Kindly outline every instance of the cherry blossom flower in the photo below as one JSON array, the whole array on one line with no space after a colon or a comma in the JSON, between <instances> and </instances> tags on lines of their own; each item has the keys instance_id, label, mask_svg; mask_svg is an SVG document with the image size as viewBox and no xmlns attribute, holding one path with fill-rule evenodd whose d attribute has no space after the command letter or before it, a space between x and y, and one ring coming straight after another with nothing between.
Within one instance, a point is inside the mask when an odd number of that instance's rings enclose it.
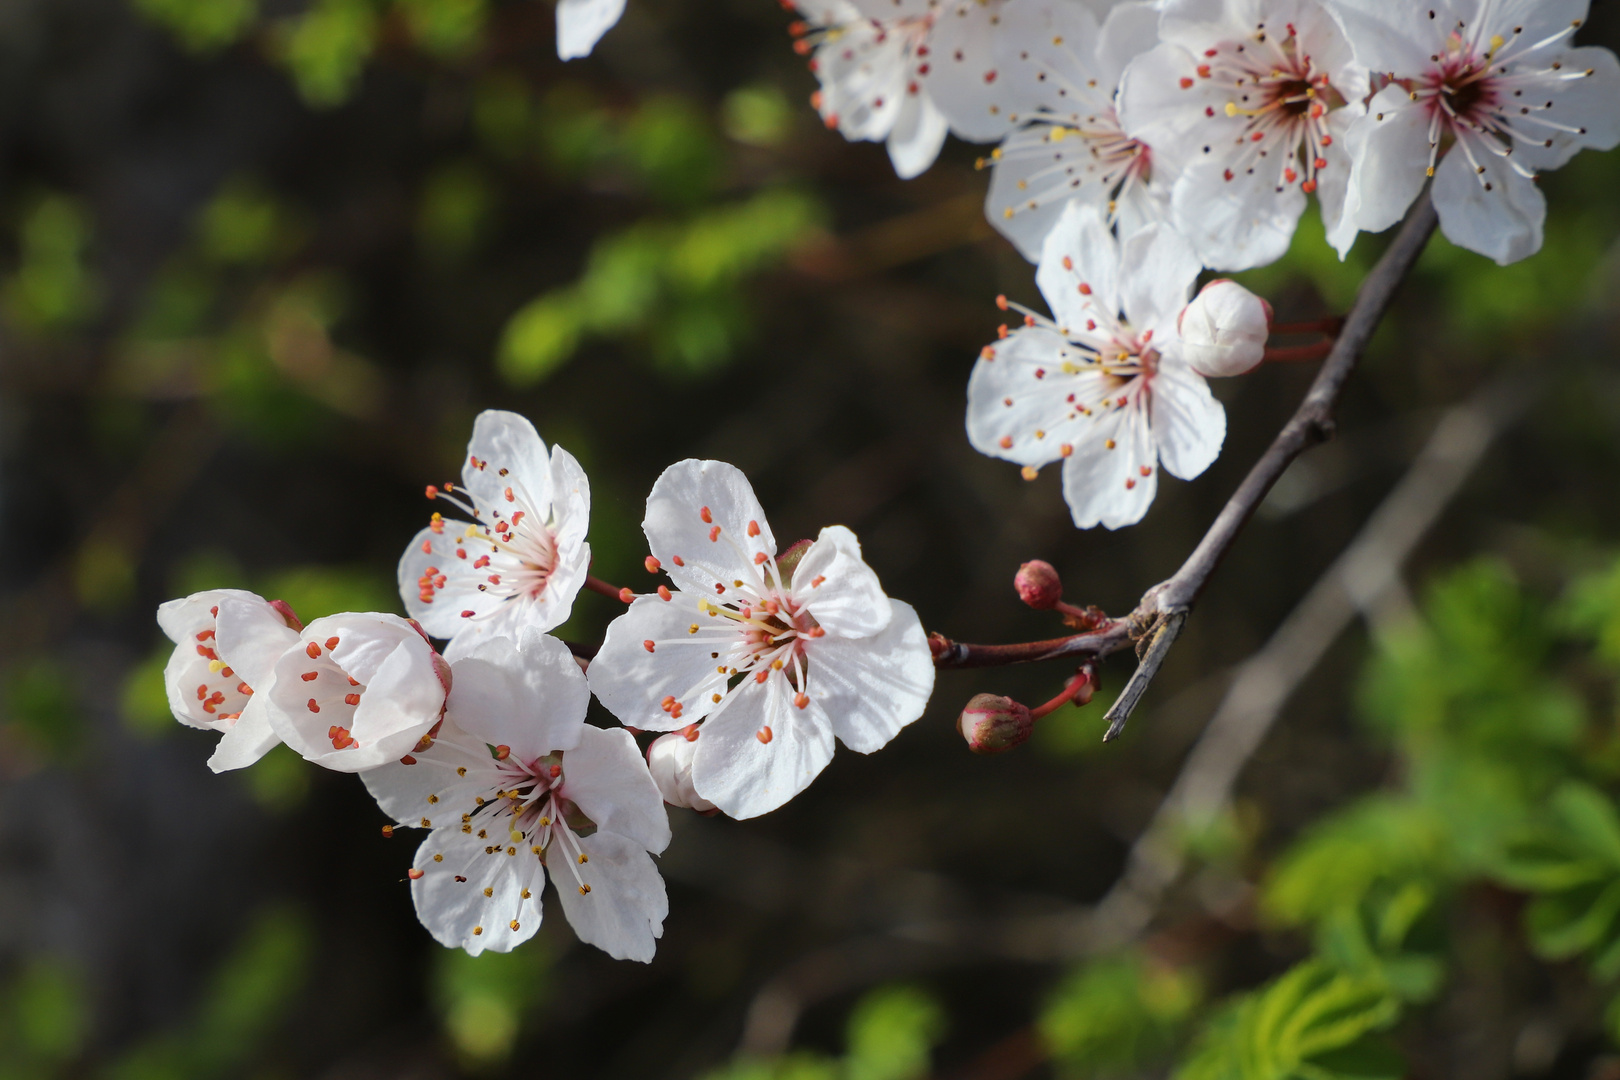
<instances>
[{"instance_id":1,"label":"cherry blossom flower","mask_svg":"<svg viewBox=\"0 0 1620 1080\"><path fill-rule=\"evenodd\" d=\"M171 709L179 722L223 735L208 763L215 772L241 768L256 762L279 741L269 722L265 696L272 686L274 665L283 653L299 641L297 619L284 604L274 604L243 590L210 590L161 604L156 615L160 626L176 647L165 669L165 686Z\"/></svg>"},{"instance_id":2,"label":"cherry blossom flower","mask_svg":"<svg viewBox=\"0 0 1620 1080\"><path fill-rule=\"evenodd\" d=\"M694 724L686 730L661 736L649 745L647 753L648 767L664 801L672 805L692 809L701 813L715 812L718 808L697 793L691 777L693 759L695 755L698 729Z\"/></svg>"},{"instance_id":3,"label":"cherry blossom flower","mask_svg":"<svg viewBox=\"0 0 1620 1080\"><path fill-rule=\"evenodd\" d=\"M1125 64L1158 43L1158 13L1151 3L1127 2L1114 5L1101 25L1089 7L1071 0L1010 0L1003 9L998 62L1013 100L1030 103L1010 115L1020 126L981 165L995 168L985 206L988 220L1031 261L1038 261L1044 239L1071 198L1103 206L1124 236L1152 222L1167 219L1172 176L1145 144L1123 133L1116 111L1116 93Z\"/></svg>"},{"instance_id":4,"label":"cherry blossom flower","mask_svg":"<svg viewBox=\"0 0 1620 1080\"><path fill-rule=\"evenodd\" d=\"M1208 283L1179 316L1177 326L1183 342L1183 355L1191 369L1205 377L1228 377L1247 373L1263 361L1272 321L1272 311L1268 302L1228 279L1218 279Z\"/></svg>"},{"instance_id":5,"label":"cherry blossom flower","mask_svg":"<svg viewBox=\"0 0 1620 1080\"><path fill-rule=\"evenodd\" d=\"M687 728L696 741L689 774L694 793L736 819L773 811L805 788L832 759L835 736L856 752L873 753L922 714L934 682L931 655L919 619L909 604L887 598L849 529L834 525L781 556L752 488L740 470L722 462L687 460L667 468L650 493L643 527L654 556L648 565L665 569L677 588L638 598L610 627L588 674L592 691L626 726L663 731Z\"/></svg>"},{"instance_id":6,"label":"cherry blossom flower","mask_svg":"<svg viewBox=\"0 0 1620 1080\"><path fill-rule=\"evenodd\" d=\"M418 917L438 942L470 952L507 951L533 935L541 923L541 893L547 874L578 937L620 959L651 961L668 907L664 885L650 854L665 849L671 837L664 805L630 732L590 727L583 722L590 696L584 675L564 644L527 627L516 638L487 638L454 665L454 685L441 728L401 760L363 774L362 779L385 812L404 825L432 829L414 856L411 890Z\"/></svg>"},{"instance_id":7,"label":"cherry blossom flower","mask_svg":"<svg viewBox=\"0 0 1620 1080\"><path fill-rule=\"evenodd\" d=\"M619 21L625 8L625 0L558 0L556 7L557 50L559 58L566 60L588 56L601 37Z\"/></svg>"},{"instance_id":8,"label":"cherry blossom flower","mask_svg":"<svg viewBox=\"0 0 1620 1080\"><path fill-rule=\"evenodd\" d=\"M1158 464L1182 480L1198 476L1216 459L1225 436L1225 413L1203 379L1188 367L1176 325L1201 266L1188 241L1167 225L1150 225L1120 243L1097 206L1071 202L1047 239L1036 280L1054 315L1049 319L1025 310L1025 324L984 349L968 383L967 432L972 445L983 453L1023 465L1027 479L1048 462L1062 461L1064 495L1077 526L1118 528L1141 520L1155 496Z\"/></svg>"},{"instance_id":9,"label":"cherry blossom flower","mask_svg":"<svg viewBox=\"0 0 1620 1080\"><path fill-rule=\"evenodd\" d=\"M547 631L565 622L589 568L590 548L585 540L590 510L589 484L577 461L560 447L547 448L529 421L516 413L490 410L478 415L459 486L428 487L428 496L453 504L475 522L447 520L437 513L406 549L398 568L399 587L408 612L433 636L450 639L444 654L453 661L486 636L514 635L524 625Z\"/></svg>"},{"instance_id":10,"label":"cherry blossom flower","mask_svg":"<svg viewBox=\"0 0 1620 1080\"><path fill-rule=\"evenodd\" d=\"M1620 63L1607 48L1570 46L1570 38L1585 19L1587 0L1547 0L1539 3L1450 0L1430 4L1337 0L1333 5L1359 60L1393 80L1373 97L1366 114L1349 133L1356 160L1351 182L1349 215L1360 229L1380 232L1400 219L1432 175L1432 196L1442 232L1453 242L1506 265L1539 251L1547 204L1535 182L1537 172L1561 167L1582 148L1610 149L1620 143Z\"/></svg>"},{"instance_id":11,"label":"cherry blossom flower","mask_svg":"<svg viewBox=\"0 0 1620 1080\"><path fill-rule=\"evenodd\" d=\"M442 717L450 681L450 665L434 651L418 624L387 613L347 613L314 620L274 663L272 684L266 696L270 726L283 741L310 762L338 771L359 772L393 761L408 752Z\"/></svg>"},{"instance_id":12,"label":"cherry blossom flower","mask_svg":"<svg viewBox=\"0 0 1620 1080\"><path fill-rule=\"evenodd\" d=\"M1160 22L1161 44L1130 63L1123 77L1120 114L1127 132L1164 152L1176 147L1182 166L1172 192L1172 219L1208 267L1236 271L1269 263L1286 252L1310 193L1317 196L1329 241L1343 258L1355 240L1356 228L1343 212L1352 163L1344 139L1352 123L1363 113L1370 80L1332 16L1315 0L1168 0Z\"/></svg>"},{"instance_id":13,"label":"cherry blossom flower","mask_svg":"<svg viewBox=\"0 0 1620 1080\"><path fill-rule=\"evenodd\" d=\"M800 52L814 51L810 66L821 86L814 102L825 123L855 141L885 141L897 174L908 179L925 171L937 157L948 130L970 141L994 141L1008 131L1007 104L993 54L1003 0L797 0L795 5L806 21L794 26Z\"/></svg>"}]
</instances>

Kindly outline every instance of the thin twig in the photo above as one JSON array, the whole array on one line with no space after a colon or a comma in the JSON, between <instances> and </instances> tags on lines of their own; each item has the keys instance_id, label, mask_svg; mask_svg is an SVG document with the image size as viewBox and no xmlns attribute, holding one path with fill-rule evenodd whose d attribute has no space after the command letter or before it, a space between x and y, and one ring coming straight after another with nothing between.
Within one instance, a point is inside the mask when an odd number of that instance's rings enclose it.
<instances>
[{"instance_id":1,"label":"thin twig","mask_svg":"<svg viewBox=\"0 0 1620 1080\"><path fill-rule=\"evenodd\" d=\"M1185 610L1164 614L1145 638L1146 645L1139 664L1116 700L1103 718L1110 722L1103 738L1105 743L1118 737L1140 698L1158 671L1173 644L1179 635L1187 617Z\"/></svg>"},{"instance_id":2,"label":"thin twig","mask_svg":"<svg viewBox=\"0 0 1620 1080\"><path fill-rule=\"evenodd\" d=\"M985 645L956 642L937 633L929 634L929 641L936 668L970 668L1003 666L1066 657L1083 656L1100 657L1112 654L1128 646L1133 636L1132 625L1128 621L1111 620L1096 630L1060 638L1039 641L997 645Z\"/></svg>"}]
</instances>

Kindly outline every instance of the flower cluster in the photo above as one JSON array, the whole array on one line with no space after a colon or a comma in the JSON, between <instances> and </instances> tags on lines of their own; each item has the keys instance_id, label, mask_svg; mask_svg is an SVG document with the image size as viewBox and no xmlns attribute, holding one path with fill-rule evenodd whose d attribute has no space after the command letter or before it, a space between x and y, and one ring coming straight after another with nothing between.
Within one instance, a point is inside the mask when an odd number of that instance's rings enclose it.
<instances>
[{"instance_id":1,"label":"flower cluster","mask_svg":"<svg viewBox=\"0 0 1620 1080\"><path fill-rule=\"evenodd\" d=\"M1157 464L1183 479L1201 474L1220 450L1225 420L1201 376L1242 374L1263 357L1269 316L1263 301L1228 281L1184 318L1188 294L1201 270L1238 271L1271 263L1287 252L1306 205L1315 198L1331 245L1343 259L1362 231L1382 231L1402 217L1430 179L1441 229L1452 242L1509 264L1539 250L1546 206L1534 180L1583 149L1620 144L1620 64L1609 50L1573 45L1587 0L1448 0L1430 5L1394 0L996 0L957 4L928 0L793 0L803 19L792 28L820 84L814 103L828 124L852 139L885 139L899 175L914 176L932 163L948 130L967 140L1000 143L979 164L994 171L985 205L988 219L1033 263L1052 318L1025 310L1025 324L984 349L969 386L968 435L980 451L1020 463L1029 478L1045 463L1063 460L1064 492L1077 525L1117 527L1139 521L1154 496Z\"/></svg>"},{"instance_id":2,"label":"flower cluster","mask_svg":"<svg viewBox=\"0 0 1620 1080\"><path fill-rule=\"evenodd\" d=\"M344 613L302 623L288 605L239 590L208 591L161 605L157 620L175 646L164 677L176 720L223 735L208 764L216 771L245 767L281 742L317 766L356 774L397 825L429 830L408 872L417 916L439 942L471 952L508 950L536 933L547 879L578 937L617 957L650 962L669 906L654 856L671 842L665 803L742 818L772 811L803 790L830 761L835 737L864 754L880 748L923 712L933 684L932 655L915 611L885 595L851 531L837 525L780 552L747 479L731 465L686 460L665 471L647 501L648 570L667 569L672 584L632 601L588 666L550 632L565 620L588 575L589 482L572 455L546 445L523 416L490 410L477 417L460 483L427 488L429 498L455 506L467 520L435 514L399 560L400 590L409 618L387 613ZM609 731L585 722L592 692L625 726ZM645 730L678 732L650 741L645 758L634 737Z\"/></svg>"}]
</instances>

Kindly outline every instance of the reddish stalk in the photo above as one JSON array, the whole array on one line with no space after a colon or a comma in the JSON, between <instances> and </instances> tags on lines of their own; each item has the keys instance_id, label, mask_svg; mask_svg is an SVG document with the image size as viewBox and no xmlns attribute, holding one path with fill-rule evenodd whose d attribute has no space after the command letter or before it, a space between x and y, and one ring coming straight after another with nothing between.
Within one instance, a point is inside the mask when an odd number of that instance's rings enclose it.
<instances>
[{"instance_id":1,"label":"reddish stalk","mask_svg":"<svg viewBox=\"0 0 1620 1080\"><path fill-rule=\"evenodd\" d=\"M584 588L627 604L634 599L635 594L627 588L620 588L588 574L584 582Z\"/></svg>"},{"instance_id":2,"label":"reddish stalk","mask_svg":"<svg viewBox=\"0 0 1620 1080\"><path fill-rule=\"evenodd\" d=\"M1312 344L1295 346L1268 348L1264 351L1263 362L1274 363L1303 362L1321 360L1329 355L1336 343L1332 340L1326 340Z\"/></svg>"},{"instance_id":3,"label":"reddish stalk","mask_svg":"<svg viewBox=\"0 0 1620 1080\"><path fill-rule=\"evenodd\" d=\"M1288 336L1321 333L1336 336L1342 330L1345 320L1345 316L1331 316L1318 319L1291 323L1273 324L1270 331L1273 336Z\"/></svg>"}]
</instances>

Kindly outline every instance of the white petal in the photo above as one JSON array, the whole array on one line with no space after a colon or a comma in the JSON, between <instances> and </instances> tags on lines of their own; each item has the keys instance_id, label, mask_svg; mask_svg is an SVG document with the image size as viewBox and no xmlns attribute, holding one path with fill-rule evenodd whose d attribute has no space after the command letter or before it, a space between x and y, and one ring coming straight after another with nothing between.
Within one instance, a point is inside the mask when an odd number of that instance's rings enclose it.
<instances>
[{"instance_id":1,"label":"white petal","mask_svg":"<svg viewBox=\"0 0 1620 1080\"><path fill-rule=\"evenodd\" d=\"M807 675L808 695L822 708L841 742L860 753L870 753L887 744L902 728L922 715L933 687L935 671L927 638L915 610L903 602L889 599L891 615L886 628L873 637L857 639L829 636L809 643Z\"/></svg>"},{"instance_id":2,"label":"white petal","mask_svg":"<svg viewBox=\"0 0 1620 1080\"><path fill-rule=\"evenodd\" d=\"M470 653L454 662L452 685L446 707L446 719L489 745L507 745L517 757L527 760L574 747L580 739L590 695L585 676L565 643L528 627L515 638L501 637L483 641Z\"/></svg>"},{"instance_id":3,"label":"white petal","mask_svg":"<svg viewBox=\"0 0 1620 1080\"><path fill-rule=\"evenodd\" d=\"M691 779L692 760L696 750L695 740L680 732L661 735L648 747L647 758L648 769L664 801L669 804L702 812L718 810L712 803L698 795Z\"/></svg>"},{"instance_id":4,"label":"white petal","mask_svg":"<svg viewBox=\"0 0 1620 1080\"><path fill-rule=\"evenodd\" d=\"M805 552L793 575L793 595L828 633L849 638L861 638L877 633L888 624L890 614L888 600L874 571L863 561L859 543L853 532L842 526L830 526L822 529L817 539Z\"/></svg>"},{"instance_id":5,"label":"white petal","mask_svg":"<svg viewBox=\"0 0 1620 1080\"><path fill-rule=\"evenodd\" d=\"M1200 136L1208 108L1221 115L1227 100L1224 89L1216 82L1197 77L1197 62L1187 50L1168 41L1131 60L1121 79L1118 112L1123 131L1152 147L1155 175L1162 170L1178 174L1211 140Z\"/></svg>"},{"instance_id":6,"label":"white petal","mask_svg":"<svg viewBox=\"0 0 1620 1080\"><path fill-rule=\"evenodd\" d=\"M1151 423L1160 461L1171 475L1188 480L1200 475L1217 457L1224 441L1226 422L1223 406L1212 395L1204 379L1189 369L1178 359L1168 355L1161 359L1160 370L1151 385Z\"/></svg>"},{"instance_id":7,"label":"white petal","mask_svg":"<svg viewBox=\"0 0 1620 1080\"><path fill-rule=\"evenodd\" d=\"M485 950L506 952L535 934L541 922L541 889L544 879L539 859L525 848L510 856L503 847L487 853L488 843L451 826L434 830L417 850L414 868L423 873L411 883L411 895L419 919L437 941L448 947L461 947L474 956Z\"/></svg>"},{"instance_id":8,"label":"white petal","mask_svg":"<svg viewBox=\"0 0 1620 1080\"><path fill-rule=\"evenodd\" d=\"M1127 238L1122 245L1120 283L1121 306L1133 326L1139 330L1154 329L1174 321L1187 303L1202 266L1191 245L1181 233L1167 225L1152 225Z\"/></svg>"},{"instance_id":9,"label":"white petal","mask_svg":"<svg viewBox=\"0 0 1620 1080\"><path fill-rule=\"evenodd\" d=\"M233 724L225 717L241 711L249 701L237 688L242 680L234 674L227 676L213 664L218 655L215 613L223 601L230 600L267 605L261 596L239 590L210 590L162 604L157 611L158 624L176 645L164 669L165 691L173 715L182 724L206 730L228 730Z\"/></svg>"},{"instance_id":10,"label":"white petal","mask_svg":"<svg viewBox=\"0 0 1620 1080\"><path fill-rule=\"evenodd\" d=\"M299 642L299 633L288 626L281 614L257 597L246 598L230 596L220 598L216 623L217 647L221 660L234 670L237 676L257 692L268 691L276 663L284 652Z\"/></svg>"},{"instance_id":11,"label":"white petal","mask_svg":"<svg viewBox=\"0 0 1620 1080\"><path fill-rule=\"evenodd\" d=\"M1181 173L1172 195L1172 216L1177 228L1187 236L1205 265L1217 270L1236 271L1269 264L1286 253L1307 200L1298 184L1282 185L1278 167L1260 162L1252 167L1219 152L1199 156Z\"/></svg>"},{"instance_id":12,"label":"white petal","mask_svg":"<svg viewBox=\"0 0 1620 1080\"><path fill-rule=\"evenodd\" d=\"M886 140L886 147L897 175L903 179L911 179L926 171L936 159L944 143L949 128L945 116L926 96L908 94L899 108Z\"/></svg>"},{"instance_id":13,"label":"white petal","mask_svg":"<svg viewBox=\"0 0 1620 1080\"><path fill-rule=\"evenodd\" d=\"M688 459L669 466L657 480L649 496L643 528L651 550L667 574L693 592L721 600L736 591L734 581L754 585L753 596L764 583L765 565L755 560L761 554L771 561L778 550L764 513L744 473L725 462Z\"/></svg>"},{"instance_id":14,"label":"white petal","mask_svg":"<svg viewBox=\"0 0 1620 1080\"><path fill-rule=\"evenodd\" d=\"M606 730L586 725L577 744L563 755L564 779L561 795L573 801L600 830L624 836L656 854L669 844L670 832L664 802L632 735L623 729Z\"/></svg>"},{"instance_id":15,"label":"white petal","mask_svg":"<svg viewBox=\"0 0 1620 1080\"><path fill-rule=\"evenodd\" d=\"M695 723L713 709L712 694L726 692L727 677L719 671L741 637L732 630L732 620L700 611L695 595L676 591L669 602L654 596L639 596L627 611L609 625L602 646L586 672L590 689L622 724L646 730L673 730ZM660 706L670 696L681 704L682 717L674 718ZM647 651L645 641L655 642L655 651Z\"/></svg>"},{"instance_id":16,"label":"white petal","mask_svg":"<svg viewBox=\"0 0 1620 1080\"><path fill-rule=\"evenodd\" d=\"M834 734L830 721L813 700L805 710L792 705L793 690L782 673L773 673L763 685L748 679L727 697L722 708L701 726L691 774L698 793L735 819L749 818L774 810L805 789L833 758ZM760 737L769 728L768 742Z\"/></svg>"},{"instance_id":17,"label":"white petal","mask_svg":"<svg viewBox=\"0 0 1620 1080\"><path fill-rule=\"evenodd\" d=\"M1420 3L1401 0L1329 0L1329 9L1342 28L1359 63L1373 70L1411 78L1429 67L1429 58L1454 24L1445 3Z\"/></svg>"},{"instance_id":18,"label":"white petal","mask_svg":"<svg viewBox=\"0 0 1620 1080\"><path fill-rule=\"evenodd\" d=\"M362 782L383 811L400 824L419 827L451 823L476 810L479 797L489 798L491 792L505 785L498 763L491 755L487 743L445 721L429 749L411 752L412 763L396 760L359 774Z\"/></svg>"},{"instance_id":19,"label":"white petal","mask_svg":"<svg viewBox=\"0 0 1620 1080\"><path fill-rule=\"evenodd\" d=\"M1072 201L1067 204L1045 241L1036 275L1037 283L1059 325L1079 326L1096 309L1100 309L1111 319L1121 310L1119 289L1120 259L1119 246L1097 206Z\"/></svg>"},{"instance_id":20,"label":"white petal","mask_svg":"<svg viewBox=\"0 0 1620 1080\"><path fill-rule=\"evenodd\" d=\"M664 883L652 858L635 842L604 830L578 840L589 861L572 868L591 890L582 895L571 870L554 864L550 869L565 915L580 940L598 947L616 959L626 959L650 963L669 907ZM548 852L548 861L561 858L554 845Z\"/></svg>"},{"instance_id":21,"label":"white petal","mask_svg":"<svg viewBox=\"0 0 1620 1080\"><path fill-rule=\"evenodd\" d=\"M506 488L512 488L520 505L531 509L531 513L544 516L552 503L551 477L547 449L531 422L520 414L497 410L486 410L477 416L468 446L468 459L462 466L462 484L480 499L491 504L502 504ZM472 464L475 457L482 466Z\"/></svg>"},{"instance_id":22,"label":"white petal","mask_svg":"<svg viewBox=\"0 0 1620 1080\"><path fill-rule=\"evenodd\" d=\"M1321 150L1328 165L1317 173L1318 186L1316 192L1328 242L1344 260L1352 246L1359 231L1347 202L1350 179L1354 165L1349 138L1350 129L1365 115L1365 109L1360 103L1333 110L1326 119L1333 143Z\"/></svg>"},{"instance_id":23,"label":"white petal","mask_svg":"<svg viewBox=\"0 0 1620 1080\"><path fill-rule=\"evenodd\" d=\"M234 724L226 730L208 761L209 768L216 773L238 769L254 764L281 741L270 726L267 699L256 697L251 699Z\"/></svg>"},{"instance_id":24,"label":"white petal","mask_svg":"<svg viewBox=\"0 0 1620 1080\"><path fill-rule=\"evenodd\" d=\"M995 49L1003 0L947 0L938 10L928 40L931 65L918 82L948 122L950 130L965 140L982 142L999 140L1010 130L1009 113L1017 110L1006 83L1000 76Z\"/></svg>"},{"instance_id":25,"label":"white petal","mask_svg":"<svg viewBox=\"0 0 1620 1080\"><path fill-rule=\"evenodd\" d=\"M1038 111L1074 121L1091 112L1111 105L1119 66L1107 71L1098 63L1113 60L1096 49L1099 33L1097 17L1085 5L1064 0L1010 0L1000 7L1000 22L993 39L999 83L1004 86L1018 109L1027 114Z\"/></svg>"},{"instance_id":26,"label":"white petal","mask_svg":"<svg viewBox=\"0 0 1620 1080\"><path fill-rule=\"evenodd\" d=\"M1584 47L1570 50L1559 58L1567 72L1592 71L1591 75L1562 83L1560 91L1542 99L1552 102L1552 108L1537 112L1535 116L1578 130L1572 132L1558 131L1519 117L1510 118L1525 135L1551 138L1553 145L1549 147L1526 141L1515 141L1515 151L1527 165L1540 170L1559 168L1583 148L1610 150L1620 143L1620 61L1609 49L1598 47Z\"/></svg>"},{"instance_id":27,"label":"white petal","mask_svg":"<svg viewBox=\"0 0 1620 1080\"><path fill-rule=\"evenodd\" d=\"M1455 145L1438 166L1432 192L1441 230L1451 242L1494 259L1499 265L1507 265L1540 251L1547 204L1535 180L1522 176L1488 150L1475 150L1475 159L1485 171L1477 175L1459 145Z\"/></svg>"},{"instance_id":28,"label":"white petal","mask_svg":"<svg viewBox=\"0 0 1620 1080\"><path fill-rule=\"evenodd\" d=\"M559 0L556 9L557 41L558 55L563 61L588 55L602 36L618 22L624 10L626 0Z\"/></svg>"},{"instance_id":29,"label":"white petal","mask_svg":"<svg viewBox=\"0 0 1620 1080\"><path fill-rule=\"evenodd\" d=\"M1142 407L1133 403L1126 408L1099 414L1092 436L1074 444L1074 453L1064 461L1062 477L1064 495L1077 528L1089 528L1101 524L1113 530L1139 521L1145 514L1156 492L1156 453Z\"/></svg>"},{"instance_id":30,"label":"white petal","mask_svg":"<svg viewBox=\"0 0 1620 1080\"><path fill-rule=\"evenodd\" d=\"M1018 329L994 346L994 359L980 359L974 368L968 387L967 433L974 448L987 455L1036 467L1064 458L1064 447L1112 437L1113 409L1087 415L1076 407L1102 398L1114 381L1055 332L1038 327ZM1100 423L1110 428L1107 434L1099 432Z\"/></svg>"},{"instance_id":31,"label":"white petal","mask_svg":"<svg viewBox=\"0 0 1620 1080\"><path fill-rule=\"evenodd\" d=\"M1153 3L1126 0L1112 5L1102 25L1095 50L1098 78L1111 94L1117 87L1126 65L1133 59L1157 46L1160 40L1158 31L1160 14Z\"/></svg>"},{"instance_id":32,"label":"white petal","mask_svg":"<svg viewBox=\"0 0 1620 1080\"><path fill-rule=\"evenodd\" d=\"M1412 103L1403 88L1393 85L1379 92L1370 102L1367 113L1353 125L1348 135L1353 163L1345 213L1361 231L1380 232L1400 220L1424 187L1430 152L1428 110Z\"/></svg>"}]
</instances>

